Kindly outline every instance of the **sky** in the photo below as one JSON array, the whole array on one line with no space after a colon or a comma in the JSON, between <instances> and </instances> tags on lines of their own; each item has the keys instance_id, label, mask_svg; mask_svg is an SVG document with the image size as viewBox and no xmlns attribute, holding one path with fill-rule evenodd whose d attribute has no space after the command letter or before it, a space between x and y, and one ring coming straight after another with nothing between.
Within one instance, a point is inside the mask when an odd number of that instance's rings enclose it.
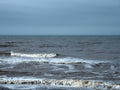
<instances>
[{"instance_id":1,"label":"sky","mask_svg":"<svg viewBox=\"0 0 120 90\"><path fill-rule=\"evenodd\" d=\"M120 35L120 0L0 0L0 35Z\"/></svg>"}]
</instances>

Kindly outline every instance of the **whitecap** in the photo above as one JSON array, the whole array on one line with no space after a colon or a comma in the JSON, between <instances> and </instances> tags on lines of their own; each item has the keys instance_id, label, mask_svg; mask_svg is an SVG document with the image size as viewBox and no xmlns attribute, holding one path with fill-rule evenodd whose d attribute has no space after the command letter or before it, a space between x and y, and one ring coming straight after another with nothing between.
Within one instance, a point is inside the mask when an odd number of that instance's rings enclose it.
<instances>
[{"instance_id":1,"label":"whitecap","mask_svg":"<svg viewBox=\"0 0 120 90\"><path fill-rule=\"evenodd\" d=\"M2 58L1 56L0 61L0 63L3 64L15 64L24 63L35 62L42 63L57 64L74 64L85 63L92 64L103 63L107 63L104 61L90 60L86 60L78 58L64 57L66 58L36 58L28 57L30 58L22 57L10 57Z\"/></svg>"},{"instance_id":2,"label":"whitecap","mask_svg":"<svg viewBox=\"0 0 120 90\"><path fill-rule=\"evenodd\" d=\"M23 57L27 57L38 58L47 58L56 57L57 55L58 54L52 53L47 53L35 54L22 53L16 53L12 51L11 52L11 56Z\"/></svg>"}]
</instances>

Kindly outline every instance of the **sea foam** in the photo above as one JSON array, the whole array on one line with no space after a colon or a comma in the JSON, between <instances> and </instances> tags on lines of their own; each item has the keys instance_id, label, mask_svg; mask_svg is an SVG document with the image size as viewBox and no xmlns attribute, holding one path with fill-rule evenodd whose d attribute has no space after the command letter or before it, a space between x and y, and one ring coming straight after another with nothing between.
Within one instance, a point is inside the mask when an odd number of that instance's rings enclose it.
<instances>
[{"instance_id":1,"label":"sea foam","mask_svg":"<svg viewBox=\"0 0 120 90\"><path fill-rule=\"evenodd\" d=\"M43 85L56 86L71 87L82 87L95 88L99 88L101 90L106 90L110 89L108 90L114 90L112 89L118 90L120 89L120 85L119 84L115 84L110 82L97 81L93 80L80 80L66 79L59 80L55 79L40 79L34 78L28 77L30 78L25 77L21 78L22 77L18 78L20 77L9 78L11 77L8 77L0 79L0 84L28 84L32 85L30 84L35 85Z\"/></svg>"},{"instance_id":2,"label":"sea foam","mask_svg":"<svg viewBox=\"0 0 120 90\"><path fill-rule=\"evenodd\" d=\"M6 63L11 64L15 64L22 63L25 62L23 63L35 62L42 63L57 64L72 64L83 63L94 64L101 63L105 63L108 61L104 61L90 60L86 60L78 58L67 57L61 58L40 58L26 57L18 57L12 56L14 57L3 57L5 58L1 57L0 58L0 63L5 64Z\"/></svg>"},{"instance_id":3,"label":"sea foam","mask_svg":"<svg viewBox=\"0 0 120 90\"><path fill-rule=\"evenodd\" d=\"M16 53L12 51L11 52L11 56L26 57L39 58L43 58L48 57L46 58L56 57L58 55L54 53L50 53L46 54L48 53L38 54L30 54L20 53Z\"/></svg>"}]
</instances>

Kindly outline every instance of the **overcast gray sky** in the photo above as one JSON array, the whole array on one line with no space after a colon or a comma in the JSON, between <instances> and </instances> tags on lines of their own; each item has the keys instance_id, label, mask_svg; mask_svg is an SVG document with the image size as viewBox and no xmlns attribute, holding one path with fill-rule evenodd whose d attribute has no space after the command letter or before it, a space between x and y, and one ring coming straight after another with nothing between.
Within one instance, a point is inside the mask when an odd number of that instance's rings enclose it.
<instances>
[{"instance_id":1,"label":"overcast gray sky","mask_svg":"<svg viewBox=\"0 0 120 90\"><path fill-rule=\"evenodd\" d=\"M120 35L120 0L0 0L0 34L3 35L27 35L25 34L32 35Z\"/></svg>"}]
</instances>

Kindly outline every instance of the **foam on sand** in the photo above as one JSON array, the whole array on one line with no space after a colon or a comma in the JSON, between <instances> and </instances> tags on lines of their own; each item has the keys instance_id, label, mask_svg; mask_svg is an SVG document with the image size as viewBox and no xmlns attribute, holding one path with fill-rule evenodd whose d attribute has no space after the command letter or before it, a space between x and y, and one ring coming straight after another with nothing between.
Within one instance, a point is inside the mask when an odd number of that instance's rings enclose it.
<instances>
[{"instance_id":1,"label":"foam on sand","mask_svg":"<svg viewBox=\"0 0 120 90\"><path fill-rule=\"evenodd\" d=\"M0 80L0 84L28 84L32 85L30 84L35 85L43 85L56 86L71 87L81 87L96 88L101 88L101 90L103 90L107 88L108 90L108 88L112 90L114 89L119 90L120 90L120 86L119 84L115 84L110 82L97 81L91 80L79 80L65 79L60 80L52 79L40 79L28 77L22 77L18 78L20 77L16 77L10 78L11 77L7 77L5 78L1 78Z\"/></svg>"}]
</instances>

